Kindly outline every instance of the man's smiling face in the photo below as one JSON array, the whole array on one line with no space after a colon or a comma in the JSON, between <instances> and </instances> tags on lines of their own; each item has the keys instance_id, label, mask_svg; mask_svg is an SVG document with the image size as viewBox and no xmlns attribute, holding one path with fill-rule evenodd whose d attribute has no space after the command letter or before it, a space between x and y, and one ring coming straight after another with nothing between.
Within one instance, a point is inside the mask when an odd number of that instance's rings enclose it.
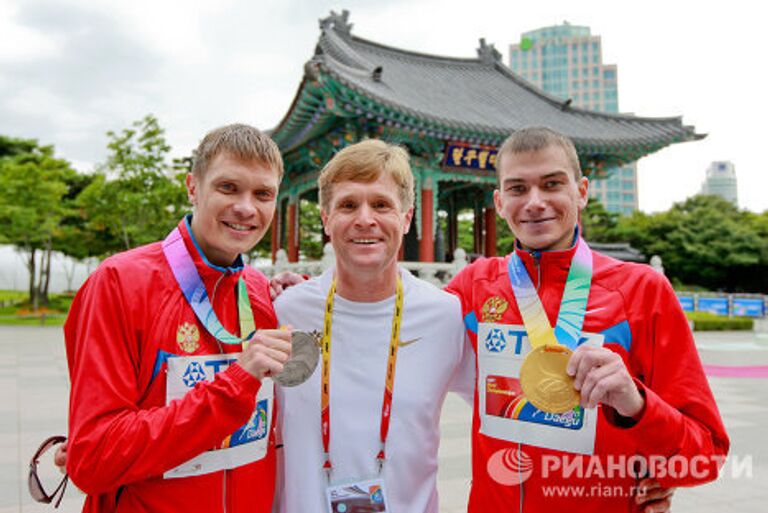
<instances>
[{"instance_id":1,"label":"man's smiling face","mask_svg":"<svg viewBox=\"0 0 768 513\"><path fill-rule=\"evenodd\" d=\"M402 243L403 236L408 230L414 209L403 210L398 187L391 176L383 173L374 181L369 183L352 181L347 181L334 184L328 210L321 213L326 234L330 237L334 249L339 270L349 272L372 272L383 274L396 268L398 251Z\"/></svg>"},{"instance_id":2,"label":"man's smiling face","mask_svg":"<svg viewBox=\"0 0 768 513\"><path fill-rule=\"evenodd\" d=\"M203 176L187 175L188 196L194 207L192 230L203 252L211 263L222 266L230 266L239 254L251 250L262 237L270 225L274 213L279 181L277 171L262 162L244 162L222 152L214 158Z\"/></svg>"},{"instance_id":3,"label":"man's smiling face","mask_svg":"<svg viewBox=\"0 0 768 513\"><path fill-rule=\"evenodd\" d=\"M588 180L583 177L577 180L564 151L559 146L548 146L540 150L521 153L510 153L504 155L499 172L499 189L494 191L494 203L498 213L503 217L524 249L533 250L552 250L565 249L571 246L574 228L578 221L579 212L587 205Z\"/></svg>"}]
</instances>

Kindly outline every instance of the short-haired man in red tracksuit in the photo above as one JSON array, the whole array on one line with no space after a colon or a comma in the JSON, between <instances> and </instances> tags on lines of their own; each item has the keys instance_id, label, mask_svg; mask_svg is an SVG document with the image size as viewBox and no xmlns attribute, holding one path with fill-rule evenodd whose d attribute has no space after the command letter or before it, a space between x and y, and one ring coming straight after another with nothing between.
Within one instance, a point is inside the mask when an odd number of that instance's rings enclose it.
<instances>
[{"instance_id":1,"label":"short-haired man in red tracksuit","mask_svg":"<svg viewBox=\"0 0 768 513\"><path fill-rule=\"evenodd\" d=\"M500 148L497 160L498 188L494 193L494 205L516 236L515 251L506 257L482 259L461 271L446 289L460 296L465 323L478 357L477 378L473 425L473 475L469 513L501 512L638 511L649 493L661 493L659 507L668 508L668 490L645 491L636 487L643 477L651 475L665 488L697 484L715 479L730 444L702 368L689 326L668 280L648 266L621 262L591 250L579 236L578 218L588 199L588 181L581 173L578 157L570 139L545 127L516 131ZM521 391L521 372L530 353L546 351L549 346L567 356L561 372L573 377L577 406L555 413L539 410ZM558 385L545 367L539 367L537 379L541 389Z\"/></svg>"},{"instance_id":2,"label":"short-haired man in red tracksuit","mask_svg":"<svg viewBox=\"0 0 768 513\"><path fill-rule=\"evenodd\" d=\"M283 168L277 145L257 129L244 125L231 125L209 132L196 151L193 168L186 181L193 214L184 218L165 240L108 257L79 290L64 328L71 383L67 469L74 483L87 493L84 512L267 512L271 511L274 485L273 390L269 376L280 372L290 355L290 331L276 331L276 318L270 301L268 280L259 272L245 265L241 256L260 240L270 225Z\"/></svg>"}]
</instances>

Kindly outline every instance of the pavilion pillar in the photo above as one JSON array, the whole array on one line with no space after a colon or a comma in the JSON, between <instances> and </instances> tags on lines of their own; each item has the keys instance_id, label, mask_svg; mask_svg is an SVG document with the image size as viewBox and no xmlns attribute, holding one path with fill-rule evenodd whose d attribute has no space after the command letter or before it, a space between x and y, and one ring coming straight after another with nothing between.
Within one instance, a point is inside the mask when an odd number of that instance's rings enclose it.
<instances>
[{"instance_id":1,"label":"pavilion pillar","mask_svg":"<svg viewBox=\"0 0 768 513\"><path fill-rule=\"evenodd\" d=\"M483 234L484 216L482 204L479 198L475 198L474 211L473 236L473 248L472 252L476 254L483 254Z\"/></svg>"},{"instance_id":2,"label":"pavilion pillar","mask_svg":"<svg viewBox=\"0 0 768 513\"><path fill-rule=\"evenodd\" d=\"M431 179L426 179L424 188L421 191L421 238L419 242L419 261L424 262L434 262L434 242L433 193Z\"/></svg>"},{"instance_id":3,"label":"pavilion pillar","mask_svg":"<svg viewBox=\"0 0 768 513\"><path fill-rule=\"evenodd\" d=\"M485 238L485 249L484 256L489 257L496 256L496 246L497 242L496 225L496 212L494 207L490 206L486 206L484 210Z\"/></svg>"},{"instance_id":4,"label":"pavilion pillar","mask_svg":"<svg viewBox=\"0 0 768 513\"><path fill-rule=\"evenodd\" d=\"M453 193L447 199L448 208L447 206L447 231L448 253L450 259L458 246L458 212L456 208Z\"/></svg>"},{"instance_id":5,"label":"pavilion pillar","mask_svg":"<svg viewBox=\"0 0 768 513\"><path fill-rule=\"evenodd\" d=\"M299 204L297 196L291 196L289 200L287 211L287 226L288 230L287 239L287 244L288 262L298 262L299 258L299 223L298 206Z\"/></svg>"}]
</instances>

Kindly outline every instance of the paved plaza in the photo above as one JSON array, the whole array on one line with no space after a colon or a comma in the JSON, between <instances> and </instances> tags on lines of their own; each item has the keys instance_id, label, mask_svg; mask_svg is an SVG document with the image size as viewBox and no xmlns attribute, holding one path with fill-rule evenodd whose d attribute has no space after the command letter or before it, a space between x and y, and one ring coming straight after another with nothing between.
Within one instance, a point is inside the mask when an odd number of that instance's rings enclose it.
<instances>
[{"instance_id":1,"label":"paved plaza","mask_svg":"<svg viewBox=\"0 0 768 513\"><path fill-rule=\"evenodd\" d=\"M69 386L61 328L11 327L0 326L0 513L40 512L53 510L52 506L35 504L29 496L26 486L27 464L39 442L50 435L65 433ZM709 377L732 442L731 457L720 479L714 483L676 492L672 510L677 513L704 513L730 511L745 513L763 513L768 499L768 446L765 427L768 423L768 402L765 397L768 378L752 377ZM442 418L439 488L443 513L456 513L465 511L470 476L469 463L470 451L469 434L471 410L459 397L450 395L445 405ZM704 365L741 366L750 367L768 365L768 334L726 332L695 334ZM74 487L70 487L59 511L75 512L80 510L83 497ZM44 461L41 471L44 480L54 482L57 472L50 463Z\"/></svg>"}]
</instances>

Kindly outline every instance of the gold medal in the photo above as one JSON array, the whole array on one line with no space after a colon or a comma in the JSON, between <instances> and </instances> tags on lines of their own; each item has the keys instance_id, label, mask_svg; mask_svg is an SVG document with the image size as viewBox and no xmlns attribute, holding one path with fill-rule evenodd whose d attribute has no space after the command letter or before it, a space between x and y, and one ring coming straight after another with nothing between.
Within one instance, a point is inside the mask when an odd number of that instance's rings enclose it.
<instances>
[{"instance_id":1,"label":"gold medal","mask_svg":"<svg viewBox=\"0 0 768 513\"><path fill-rule=\"evenodd\" d=\"M562 345L542 345L531 350L525 359L520 370L520 385L525 396L535 407L544 412L551 413L562 413L573 409L580 404L580 394L573 386L573 377L567 374L567 365L573 351Z\"/></svg>"}]
</instances>

